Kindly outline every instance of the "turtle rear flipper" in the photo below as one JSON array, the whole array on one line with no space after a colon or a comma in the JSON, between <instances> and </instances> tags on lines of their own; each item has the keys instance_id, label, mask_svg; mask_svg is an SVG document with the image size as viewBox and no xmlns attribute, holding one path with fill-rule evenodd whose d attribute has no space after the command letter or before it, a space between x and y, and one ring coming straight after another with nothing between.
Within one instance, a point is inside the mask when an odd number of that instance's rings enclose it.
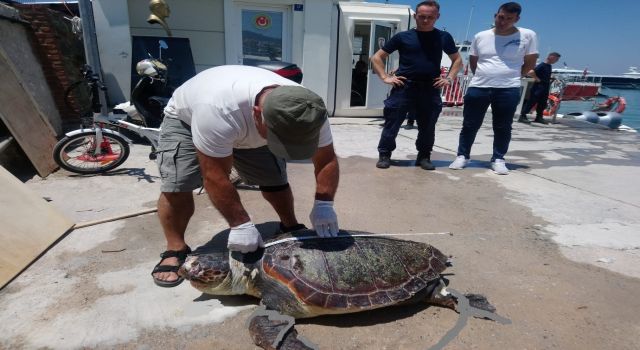
<instances>
[{"instance_id":1,"label":"turtle rear flipper","mask_svg":"<svg viewBox=\"0 0 640 350\"><path fill-rule=\"evenodd\" d=\"M426 300L428 304L449 308L459 312L460 312L459 307L458 307L460 295L454 295L447 290L448 280L442 277L440 280L433 283L426 288L428 296ZM466 298L468 305L473 308L493 313L495 313L496 309L492 304L490 304L486 297L480 294L468 293L461 297ZM474 315L475 317L479 317L478 315Z\"/></svg>"},{"instance_id":2,"label":"turtle rear flipper","mask_svg":"<svg viewBox=\"0 0 640 350\"><path fill-rule=\"evenodd\" d=\"M496 309L492 304L491 305L485 296L479 294L467 293L469 294L465 294L465 296L468 300L470 306L478 309L487 311L493 313L495 313Z\"/></svg>"},{"instance_id":3,"label":"turtle rear flipper","mask_svg":"<svg viewBox=\"0 0 640 350\"><path fill-rule=\"evenodd\" d=\"M252 340L258 346L267 350L315 350L315 346L302 336L298 337L298 333L293 326L296 320L292 317L283 315L274 310L267 310L261 305L252 315L248 322L248 326Z\"/></svg>"}]
</instances>

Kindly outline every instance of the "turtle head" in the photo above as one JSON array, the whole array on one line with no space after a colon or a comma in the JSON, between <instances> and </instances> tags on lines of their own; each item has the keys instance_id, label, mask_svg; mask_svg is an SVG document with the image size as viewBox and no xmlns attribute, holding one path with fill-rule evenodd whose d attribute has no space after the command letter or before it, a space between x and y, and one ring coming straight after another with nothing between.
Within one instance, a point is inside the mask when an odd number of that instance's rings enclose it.
<instances>
[{"instance_id":1,"label":"turtle head","mask_svg":"<svg viewBox=\"0 0 640 350\"><path fill-rule=\"evenodd\" d=\"M183 264L180 268L178 274L191 282L194 287L204 292L211 291L219 287L228 276L230 272L230 267L228 259L224 254L216 253L193 255L188 256Z\"/></svg>"}]
</instances>

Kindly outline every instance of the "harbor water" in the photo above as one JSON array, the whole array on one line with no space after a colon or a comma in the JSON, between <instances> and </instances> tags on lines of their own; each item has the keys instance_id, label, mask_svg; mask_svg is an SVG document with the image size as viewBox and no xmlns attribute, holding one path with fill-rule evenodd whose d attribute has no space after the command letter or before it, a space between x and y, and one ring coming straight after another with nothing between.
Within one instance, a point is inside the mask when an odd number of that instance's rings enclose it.
<instances>
[{"instance_id":1,"label":"harbor water","mask_svg":"<svg viewBox=\"0 0 640 350\"><path fill-rule=\"evenodd\" d=\"M572 112L580 112L590 110L594 105L594 103L602 103L609 97L620 96L624 97L626 101L626 108L622 116L622 124L638 131L640 131L640 90L615 89L605 88L601 88L601 94L606 96L599 97L594 101L563 101L560 106L558 113L564 114Z\"/></svg>"}]
</instances>

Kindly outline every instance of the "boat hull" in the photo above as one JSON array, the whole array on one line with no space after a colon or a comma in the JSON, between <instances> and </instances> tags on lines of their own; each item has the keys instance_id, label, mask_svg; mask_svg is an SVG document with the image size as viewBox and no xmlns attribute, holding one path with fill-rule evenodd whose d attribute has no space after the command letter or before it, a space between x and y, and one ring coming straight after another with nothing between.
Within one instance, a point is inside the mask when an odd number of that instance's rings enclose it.
<instances>
[{"instance_id":1,"label":"boat hull","mask_svg":"<svg viewBox=\"0 0 640 350\"><path fill-rule=\"evenodd\" d=\"M572 82L567 84L564 88L562 95L562 100L581 100L590 99L596 97L599 93L601 83Z\"/></svg>"}]
</instances>

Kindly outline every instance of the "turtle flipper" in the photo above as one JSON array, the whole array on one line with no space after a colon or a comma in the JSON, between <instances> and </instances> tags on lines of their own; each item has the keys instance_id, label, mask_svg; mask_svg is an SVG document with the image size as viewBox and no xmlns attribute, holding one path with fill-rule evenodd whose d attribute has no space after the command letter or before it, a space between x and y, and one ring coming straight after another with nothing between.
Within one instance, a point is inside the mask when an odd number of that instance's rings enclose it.
<instances>
[{"instance_id":1,"label":"turtle flipper","mask_svg":"<svg viewBox=\"0 0 640 350\"><path fill-rule=\"evenodd\" d=\"M469 293L470 294L465 294L465 296L468 300L471 307L487 311L493 313L495 313L496 309L492 304L490 304L486 297L482 295Z\"/></svg>"},{"instance_id":2,"label":"turtle flipper","mask_svg":"<svg viewBox=\"0 0 640 350\"><path fill-rule=\"evenodd\" d=\"M252 340L258 346L264 349L271 350L315 350L316 347L298 334L294 327L295 319L292 317L284 315L272 310L266 310L265 306L260 306L251 316L248 322L248 326Z\"/></svg>"},{"instance_id":3,"label":"turtle flipper","mask_svg":"<svg viewBox=\"0 0 640 350\"><path fill-rule=\"evenodd\" d=\"M457 300L452 294L448 292L446 288L449 281L443 277L439 279L431 282L425 289L426 299L425 298L426 303L431 305L448 308L457 311Z\"/></svg>"}]
</instances>

